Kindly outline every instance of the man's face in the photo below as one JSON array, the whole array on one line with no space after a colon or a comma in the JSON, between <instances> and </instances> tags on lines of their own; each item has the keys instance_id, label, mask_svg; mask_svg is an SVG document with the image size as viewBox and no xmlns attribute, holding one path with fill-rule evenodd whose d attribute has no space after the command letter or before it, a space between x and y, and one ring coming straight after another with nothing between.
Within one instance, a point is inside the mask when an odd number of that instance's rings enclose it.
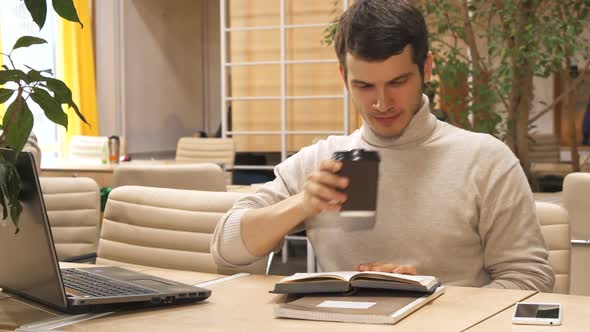
<instances>
[{"instance_id":1,"label":"man's face","mask_svg":"<svg viewBox=\"0 0 590 332\"><path fill-rule=\"evenodd\" d=\"M346 79L342 68L341 73L346 82L349 91L355 108L359 111L365 123L373 129L379 135L388 137L399 136L409 123L417 110L421 107L423 83L430 80L432 65L432 56L429 52L424 69L424 78L421 77L418 65L412 62L412 47L408 45L401 54L392 56L381 62L371 62L355 57L349 53L346 57L346 63L348 70Z\"/></svg>"}]
</instances>

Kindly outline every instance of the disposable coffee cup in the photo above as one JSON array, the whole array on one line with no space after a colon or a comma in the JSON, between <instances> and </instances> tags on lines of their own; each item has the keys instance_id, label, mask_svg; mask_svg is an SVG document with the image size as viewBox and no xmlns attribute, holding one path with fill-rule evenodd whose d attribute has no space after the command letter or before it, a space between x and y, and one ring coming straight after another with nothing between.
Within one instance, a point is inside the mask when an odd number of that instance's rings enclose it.
<instances>
[{"instance_id":1,"label":"disposable coffee cup","mask_svg":"<svg viewBox=\"0 0 590 332\"><path fill-rule=\"evenodd\" d=\"M349 184L347 188L341 191L347 195L347 199L344 203L339 214L344 217L371 217L376 214L380 156L376 151L369 151L362 149L355 149L348 151L338 151L334 153L333 159L342 162L342 169L336 174L349 179Z\"/></svg>"}]
</instances>

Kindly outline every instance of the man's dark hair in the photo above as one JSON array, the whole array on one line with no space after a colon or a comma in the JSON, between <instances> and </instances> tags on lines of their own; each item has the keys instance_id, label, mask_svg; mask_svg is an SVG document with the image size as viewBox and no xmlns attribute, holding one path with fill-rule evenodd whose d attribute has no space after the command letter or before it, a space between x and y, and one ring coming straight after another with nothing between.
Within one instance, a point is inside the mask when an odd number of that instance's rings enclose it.
<instances>
[{"instance_id":1,"label":"man's dark hair","mask_svg":"<svg viewBox=\"0 0 590 332\"><path fill-rule=\"evenodd\" d=\"M401 54L407 45L412 45L412 61L418 65L422 78L424 74L424 65L428 52L428 33L424 18L420 11L406 0L358 0L347 10L341 15L335 37L335 48L338 59L346 74L347 71L346 62L346 54L350 53L354 56L369 61L383 61L394 55Z\"/></svg>"}]
</instances>

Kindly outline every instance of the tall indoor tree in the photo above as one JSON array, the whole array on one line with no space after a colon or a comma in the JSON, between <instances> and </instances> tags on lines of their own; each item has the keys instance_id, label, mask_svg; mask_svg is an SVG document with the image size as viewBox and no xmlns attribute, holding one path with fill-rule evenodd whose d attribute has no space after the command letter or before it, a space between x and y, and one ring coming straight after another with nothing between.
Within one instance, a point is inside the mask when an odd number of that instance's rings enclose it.
<instances>
[{"instance_id":1,"label":"tall indoor tree","mask_svg":"<svg viewBox=\"0 0 590 332\"><path fill-rule=\"evenodd\" d=\"M456 124L471 130L490 133L504 140L519 159L527 176L531 179L529 152L530 137L529 132L540 117L552 109L581 83L583 73L549 105L544 105L544 109L532 115L535 93L533 82L534 77L547 77L569 71L572 59L575 55L585 60L584 72L588 70L590 55L588 40L584 36L583 31L589 28L590 0L495 0L491 1L477 0L433 0L424 2L423 8L429 24L436 69L443 87L441 98L449 105L461 111L454 114ZM452 91L462 86L466 87L466 93L444 94L445 86Z\"/></svg>"},{"instance_id":2,"label":"tall indoor tree","mask_svg":"<svg viewBox=\"0 0 590 332\"><path fill-rule=\"evenodd\" d=\"M450 110L449 118L452 123L469 130L489 133L505 141L519 159L528 178L532 181L529 153L530 131L541 116L551 110L581 83L590 64L590 45L583 35L584 30L590 28L590 0L414 0L424 13L428 25L432 50L435 56L434 74L439 78L439 95L442 103ZM534 77L546 77L568 71L574 56L585 59L583 71L555 101L536 114L532 114L535 92L533 82ZM332 44L337 25L332 25L324 31L322 44Z\"/></svg>"}]
</instances>

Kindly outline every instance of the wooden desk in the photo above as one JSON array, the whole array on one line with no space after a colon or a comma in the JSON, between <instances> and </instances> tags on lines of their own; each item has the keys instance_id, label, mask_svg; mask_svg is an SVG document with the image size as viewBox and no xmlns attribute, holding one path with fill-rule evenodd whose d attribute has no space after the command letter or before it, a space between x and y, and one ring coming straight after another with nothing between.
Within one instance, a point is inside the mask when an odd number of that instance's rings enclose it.
<instances>
[{"instance_id":1,"label":"wooden desk","mask_svg":"<svg viewBox=\"0 0 590 332\"><path fill-rule=\"evenodd\" d=\"M25 324L57 317L60 313L56 311L48 309L40 309L31 302L22 299L16 296L11 296L0 299L0 331L9 330L14 330Z\"/></svg>"},{"instance_id":2,"label":"wooden desk","mask_svg":"<svg viewBox=\"0 0 590 332\"><path fill-rule=\"evenodd\" d=\"M12 294L4 293L0 293L0 331L9 330L14 330L23 325L53 319L60 317L73 317L76 315L68 315L58 311L37 304L33 302ZM138 266L127 265L125 268L139 272L145 273L156 276L166 278L173 276L175 281L191 284L195 284L218 279L227 276L216 274L204 273L187 271L171 270ZM63 268L78 267L96 267L101 265L72 263L65 263L61 262L59 266Z\"/></svg>"},{"instance_id":3,"label":"wooden desk","mask_svg":"<svg viewBox=\"0 0 590 332\"><path fill-rule=\"evenodd\" d=\"M561 192L555 192L553 193L533 193L533 198L534 196L535 201L543 202L547 202L562 205L562 197L563 193Z\"/></svg>"},{"instance_id":4,"label":"wooden desk","mask_svg":"<svg viewBox=\"0 0 590 332\"><path fill-rule=\"evenodd\" d=\"M531 172L533 176L540 177L552 175L565 177L567 175L573 172L572 164L568 162L556 162L554 163L531 163ZM590 165L584 163L581 168L581 172L590 172Z\"/></svg>"},{"instance_id":5,"label":"wooden desk","mask_svg":"<svg viewBox=\"0 0 590 332\"><path fill-rule=\"evenodd\" d=\"M562 326L556 326L513 325L511 320L515 310L515 306L510 307L492 318L481 323L468 331L478 332L491 331L489 332L504 331L514 331L533 332L538 331L557 332L566 331L570 332L583 331L590 331L590 297L543 293L539 293L526 300L528 301L539 302L557 302L562 304Z\"/></svg>"},{"instance_id":6,"label":"wooden desk","mask_svg":"<svg viewBox=\"0 0 590 332\"><path fill-rule=\"evenodd\" d=\"M259 183L261 184L243 185L227 185L227 191L230 192L252 193L255 193L257 189L261 187L265 183Z\"/></svg>"},{"instance_id":7,"label":"wooden desk","mask_svg":"<svg viewBox=\"0 0 590 332\"><path fill-rule=\"evenodd\" d=\"M142 270L141 273L145 273L151 275L187 284L193 285L209 281L217 280L221 278L227 277L226 275L207 273L187 271L174 270L155 268L149 268L151 269Z\"/></svg>"},{"instance_id":8,"label":"wooden desk","mask_svg":"<svg viewBox=\"0 0 590 332\"><path fill-rule=\"evenodd\" d=\"M122 162L118 164L99 164L79 163L71 162L67 160L61 160L55 162L41 165L41 172L40 176L49 177L88 177L94 179L100 187L112 187L113 183L113 173L116 167L122 164L137 165L153 164L154 165L173 164L177 163L173 160L135 160L128 162Z\"/></svg>"},{"instance_id":9,"label":"wooden desk","mask_svg":"<svg viewBox=\"0 0 590 332\"><path fill-rule=\"evenodd\" d=\"M98 164L96 165L79 165L64 163L60 164L42 165L40 176L47 177L88 177L94 179L100 187L111 187L112 185L113 172L116 165L109 164L105 165Z\"/></svg>"},{"instance_id":10,"label":"wooden desk","mask_svg":"<svg viewBox=\"0 0 590 332\"><path fill-rule=\"evenodd\" d=\"M203 303L172 308L163 308L116 314L59 328L64 331L110 331L114 330L129 331L159 330L188 331L215 331L226 330L249 331L329 331L336 330L340 332L353 331L391 331L393 327L388 325L362 325L346 323L323 322L273 318L273 304L283 296L268 293L276 281L283 277L251 275L212 285L212 296ZM534 291L523 291L454 287L448 287L447 293L395 325L395 331L460 331L476 324L511 306L515 303L533 295ZM167 274L168 278L175 279L174 274Z\"/></svg>"},{"instance_id":11,"label":"wooden desk","mask_svg":"<svg viewBox=\"0 0 590 332\"><path fill-rule=\"evenodd\" d=\"M337 330L341 332L362 330L367 331L498 331L587 331L590 297L574 296L526 291L462 287L448 287L445 294L393 326L385 325L364 325L344 323L310 321L272 318L272 306L284 297L268 293L276 281L283 277L250 275L221 282L223 275L194 272L170 270L136 266L132 268L141 272L192 284L212 280L220 282L207 287L213 290L212 296L206 301L195 304L111 314L101 317L58 328L61 331L199 331L239 330L284 331L328 331ZM560 302L563 306L563 325L559 327L512 325L511 320L515 303L522 300L544 302ZM39 308L14 296L10 297L3 295L0 299L0 329L12 330L23 324L64 315L55 311ZM68 267L81 265L69 263L61 266Z\"/></svg>"},{"instance_id":12,"label":"wooden desk","mask_svg":"<svg viewBox=\"0 0 590 332\"><path fill-rule=\"evenodd\" d=\"M41 169L40 176L47 177L88 177L94 179L100 187L113 187L113 174L116 167L120 165L172 165L178 163L174 160L135 160L128 162L122 162L118 164L102 164L74 163L65 160L41 165ZM249 186L228 186L236 190L227 190L230 191L255 191L255 189L250 189ZM192 162L177 162L181 164L189 164Z\"/></svg>"}]
</instances>

